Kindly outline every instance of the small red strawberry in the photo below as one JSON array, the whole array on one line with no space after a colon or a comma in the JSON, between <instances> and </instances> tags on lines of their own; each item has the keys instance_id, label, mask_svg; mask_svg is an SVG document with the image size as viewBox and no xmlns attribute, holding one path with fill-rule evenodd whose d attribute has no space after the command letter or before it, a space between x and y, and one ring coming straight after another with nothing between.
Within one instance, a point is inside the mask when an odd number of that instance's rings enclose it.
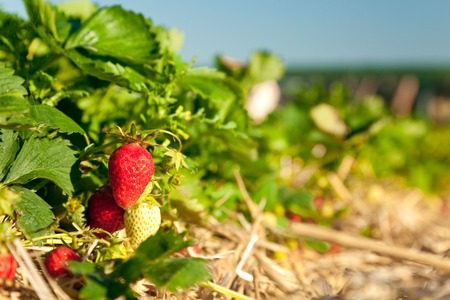
<instances>
[{"instance_id":1,"label":"small red strawberry","mask_svg":"<svg viewBox=\"0 0 450 300\"><path fill-rule=\"evenodd\" d=\"M290 221L295 222L302 222L302 218L300 214L295 213L289 210L286 212L286 216Z\"/></svg>"},{"instance_id":2,"label":"small red strawberry","mask_svg":"<svg viewBox=\"0 0 450 300\"><path fill-rule=\"evenodd\" d=\"M0 253L0 286L2 286L2 284L1 283L7 280L13 280L15 276L15 274L17 267L17 263L12 254L8 252L2 252L4 253Z\"/></svg>"},{"instance_id":3,"label":"small red strawberry","mask_svg":"<svg viewBox=\"0 0 450 300\"><path fill-rule=\"evenodd\" d=\"M342 252L342 250L341 246L335 243L331 243L330 249L328 251L329 254L338 254Z\"/></svg>"},{"instance_id":4,"label":"small red strawberry","mask_svg":"<svg viewBox=\"0 0 450 300\"><path fill-rule=\"evenodd\" d=\"M151 180L155 170L153 159L151 154L137 143L132 143L121 146L111 154L109 162L109 176L114 197L118 205L125 209L129 208L135 204L140 197L148 193L148 190L151 185Z\"/></svg>"},{"instance_id":5,"label":"small red strawberry","mask_svg":"<svg viewBox=\"0 0 450 300\"><path fill-rule=\"evenodd\" d=\"M110 185L105 185L96 191L90 198L88 202L87 215L87 224L92 228L100 228L112 233L121 229L125 228L123 216L125 212L124 209L118 206L113 196L112 189ZM96 233L97 236L101 238L107 235L104 233Z\"/></svg>"},{"instance_id":6,"label":"small red strawberry","mask_svg":"<svg viewBox=\"0 0 450 300\"><path fill-rule=\"evenodd\" d=\"M141 202L128 209L125 214L124 218L126 229L127 234L132 248L135 249L145 240L150 236L155 234L158 230L160 226L161 222L161 217L160 210L158 206L150 202Z\"/></svg>"},{"instance_id":7,"label":"small red strawberry","mask_svg":"<svg viewBox=\"0 0 450 300\"><path fill-rule=\"evenodd\" d=\"M59 246L48 253L45 259L44 264L49 274L54 278L59 277L64 275L67 276L72 276L72 273L67 269L69 265L68 261L77 261L81 262L82 258L70 248L63 246Z\"/></svg>"},{"instance_id":8,"label":"small red strawberry","mask_svg":"<svg viewBox=\"0 0 450 300\"><path fill-rule=\"evenodd\" d=\"M201 254L201 251L198 245L197 244L188 247L177 252L175 256L190 257L194 257Z\"/></svg>"},{"instance_id":9,"label":"small red strawberry","mask_svg":"<svg viewBox=\"0 0 450 300\"><path fill-rule=\"evenodd\" d=\"M320 196L318 196L313 199L313 203L315 208L321 208L323 207L325 202L325 198Z\"/></svg>"}]
</instances>

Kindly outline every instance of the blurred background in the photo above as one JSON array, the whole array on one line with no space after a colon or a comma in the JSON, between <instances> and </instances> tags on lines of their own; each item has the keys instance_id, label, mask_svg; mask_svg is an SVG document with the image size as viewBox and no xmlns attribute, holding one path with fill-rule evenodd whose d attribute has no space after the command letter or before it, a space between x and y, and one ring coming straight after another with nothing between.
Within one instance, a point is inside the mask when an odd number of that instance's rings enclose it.
<instances>
[{"instance_id":1,"label":"blurred background","mask_svg":"<svg viewBox=\"0 0 450 300\"><path fill-rule=\"evenodd\" d=\"M291 67L367 67L374 68L398 66L419 66L430 65L440 67L444 64L450 65L450 40L445 38L450 27L448 16L450 5L448 1L438 0L425 4L417 0L405 0L393 1L383 0L372 3L357 1L292 1L281 4L275 1L262 0L257 3L232 0L224 2L214 2L206 0L200 0L193 3L181 1L97 0L92 2L101 6L117 4L134 11L140 12L153 20L155 24L178 28L186 35L182 54L188 60L196 55L198 64L211 64L214 55L223 54L242 60L247 59L254 50L266 49L279 55ZM16 0L1 0L0 5L5 10L26 17L22 1ZM53 3L68 2L61 0L49 0Z\"/></svg>"}]
</instances>

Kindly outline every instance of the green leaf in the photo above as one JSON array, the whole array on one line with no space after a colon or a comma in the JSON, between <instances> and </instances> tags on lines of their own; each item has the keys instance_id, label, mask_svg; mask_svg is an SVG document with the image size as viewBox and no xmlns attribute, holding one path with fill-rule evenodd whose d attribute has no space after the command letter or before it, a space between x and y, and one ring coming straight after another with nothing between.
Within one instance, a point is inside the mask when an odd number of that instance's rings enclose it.
<instances>
[{"instance_id":1,"label":"green leaf","mask_svg":"<svg viewBox=\"0 0 450 300\"><path fill-rule=\"evenodd\" d=\"M229 78L223 73L211 69L203 68L190 70L188 74L182 77L177 81L178 85L197 94L202 98L206 100L211 100L207 103L203 103L202 107L207 109L207 114L214 118L214 123L221 124L236 111L244 111L244 93L242 87L235 81Z\"/></svg>"},{"instance_id":2,"label":"green leaf","mask_svg":"<svg viewBox=\"0 0 450 300\"><path fill-rule=\"evenodd\" d=\"M154 260L158 259L162 257L166 257L193 244L193 242L188 240L184 240L185 234L180 234L176 235L174 230L164 233L160 229L155 235L150 237L139 246L135 253L136 256L145 258L147 260Z\"/></svg>"},{"instance_id":3,"label":"green leaf","mask_svg":"<svg viewBox=\"0 0 450 300\"><path fill-rule=\"evenodd\" d=\"M92 299L105 300L109 299L108 296L108 286L103 285L102 282L100 282L96 280L87 280L80 291L79 296L80 299L87 299L85 300Z\"/></svg>"},{"instance_id":4,"label":"green leaf","mask_svg":"<svg viewBox=\"0 0 450 300\"><path fill-rule=\"evenodd\" d=\"M250 60L244 81L247 85L248 88L256 84L269 80L280 80L286 70L281 59L274 55L268 52L255 52L252 56Z\"/></svg>"},{"instance_id":5,"label":"green leaf","mask_svg":"<svg viewBox=\"0 0 450 300\"><path fill-rule=\"evenodd\" d=\"M142 270L151 264L152 266L155 261L162 260L181 250L193 245L193 241L185 240L185 234L181 234L175 235L174 229L164 233L161 229L153 236L151 236L140 245L135 252L134 255L124 262L117 265L111 277L127 280L129 282L133 282L142 276Z\"/></svg>"},{"instance_id":6,"label":"green leaf","mask_svg":"<svg viewBox=\"0 0 450 300\"><path fill-rule=\"evenodd\" d=\"M22 85L24 79L13 75L14 71L4 67L4 64L0 63L0 116L4 115L8 117L13 116L8 120L8 124L1 124L5 128L18 128L27 128L38 127L43 124L63 132L71 133L76 132L84 135L84 131L79 125L56 108L45 105L38 105L30 106L28 102L22 96L28 93Z\"/></svg>"},{"instance_id":7,"label":"green leaf","mask_svg":"<svg viewBox=\"0 0 450 300\"><path fill-rule=\"evenodd\" d=\"M36 178L44 178L52 181L60 187L66 194L71 195L73 191L73 186L70 179L71 166L75 163L76 159L74 155L74 151L69 148L67 140L59 140L39 139L31 138L25 142L16 159L12 165L7 175L4 184L10 184L14 183L19 184L24 184Z\"/></svg>"},{"instance_id":8,"label":"green leaf","mask_svg":"<svg viewBox=\"0 0 450 300\"><path fill-rule=\"evenodd\" d=\"M82 275L84 278L84 283L79 295L79 299L115 299L119 298L128 299L135 299L128 284L121 282L115 282L104 273L104 271L94 264L84 261L85 262L69 261L70 270L75 274Z\"/></svg>"},{"instance_id":9,"label":"green leaf","mask_svg":"<svg viewBox=\"0 0 450 300\"><path fill-rule=\"evenodd\" d=\"M65 51L65 54L81 69L85 72L90 75L106 81L110 81L120 86L122 86L138 92L148 92L147 81L146 77L131 67L105 60L96 59L83 55L75 49Z\"/></svg>"},{"instance_id":10,"label":"green leaf","mask_svg":"<svg viewBox=\"0 0 450 300\"><path fill-rule=\"evenodd\" d=\"M75 133L85 134L84 130L74 121L56 108L46 105L35 105L30 107L30 110L28 114L24 114L28 117L18 116L9 119L8 122L10 124L26 124L36 126L40 126L44 125L49 127L53 129L57 129L61 132L70 133L68 134Z\"/></svg>"},{"instance_id":11,"label":"green leaf","mask_svg":"<svg viewBox=\"0 0 450 300\"><path fill-rule=\"evenodd\" d=\"M19 148L18 133L14 133L12 130L8 130L0 129L0 180L2 180L6 174L10 166L14 160L16 154Z\"/></svg>"},{"instance_id":12,"label":"green leaf","mask_svg":"<svg viewBox=\"0 0 450 300\"><path fill-rule=\"evenodd\" d=\"M180 83L184 84L185 86L201 96L206 99L210 99L216 101L223 101L231 100L236 98L235 92L231 88L227 86L226 81L227 79L224 73L219 72L211 69L203 68L190 70L188 74L180 79Z\"/></svg>"},{"instance_id":13,"label":"green leaf","mask_svg":"<svg viewBox=\"0 0 450 300\"><path fill-rule=\"evenodd\" d=\"M11 217L15 217L13 215L14 210L13 209L13 205L16 201L20 200L20 195L19 195L6 186L1 186L0 189L0 215L6 215Z\"/></svg>"},{"instance_id":14,"label":"green leaf","mask_svg":"<svg viewBox=\"0 0 450 300\"><path fill-rule=\"evenodd\" d=\"M266 176L261 176L257 184L257 188L254 196L255 201L258 203L265 199L266 203L265 209L269 211L273 210L279 201L280 201L279 192L280 187L277 181L277 176L270 174Z\"/></svg>"},{"instance_id":15,"label":"green leaf","mask_svg":"<svg viewBox=\"0 0 450 300\"><path fill-rule=\"evenodd\" d=\"M67 38L71 29L71 24L66 19L63 14L56 9L53 5L42 0L23 0L31 23L42 38L51 44L55 44L55 40L60 46Z\"/></svg>"},{"instance_id":16,"label":"green leaf","mask_svg":"<svg viewBox=\"0 0 450 300\"><path fill-rule=\"evenodd\" d=\"M316 126L321 130L326 133L338 136L343 136L348 133L349 129L343 121L339 113L334 107L330 105L325 103L321 103L311 109L310 114L313 121Z\"/></svg>"},{"instance_id":17,"label":"green leaf","mask_svg":"<svg viewBox=\"0 0 450 300\"><path fill-rule=\"evenodd\" d=\"M70 270L75 274L82 275L86 275L95 274L97 270L96 266L93 264L85 261L83 262L73 261L69 261Z\"/></svg>"},{"instance_id":18,"label":"green leaf","mask_svg":"<svg viewBox=\"0 0 450 300\"><path fill-rule=\"evenodd\" d=\"M22 85L24 81L21 77L14 75L14 70L6 67L4 62L0 62L0 116L5 115L9 115L13 113L17 113L22 112L28 108L29 104L27 100L22 96L27 95L27 91Z\"/></svg>"},{"instance_id":19,"label":"green leaf","mask_svg":"<svg viewBox=\"0 0 450 300\"><path fill-rule=\"evenodd\" d=\"M51 210L51 206L46 203L45 201L32 191L28 189L19 186L15 186L11 189L20 195L21 197L19 201L15 202L14 207L17 217L17 224L21 229L27 233L35 232L50 225L54 219L54 215Z\"/></svg>"},{"instance_id":20,"label":"green leaf","mask_svg":"<svg viewBox=\"0 0 450 300\"><path fill-rule=\"evenodd\" d=\"M327 243L322 241L318 241L309 239L305 239L305 244L312 248L321 253L324 253L330 249L330 245Z\"/></svg>"},{"instance_id":21,"label":"green leaf","mask_svg":"<svg viewBox=\"0 0 450 300\"><path fill-rule=\"evenodd\" d=\"M82 288L80 291L79 298L82 299L95 299L104 300L108 299L108 294L109 282L106 281L97 269L95 265L87 262L69 261L69 266L71 271L75 274L79 275L83 275L86 279Z\"/></svg>"},{"instance_id":22,"label":"green leaf","mask_svg":"<svg viewBox=\"0 0 450 300\"><path fill-rule=\"evenodd\" d=\"M148 24L142 15L129 11L125 10L119 6L113 6L100 9L90 18L83 25L80 29L69 38L64 49L82 48L89 51L93 54L100 56L112 57L126 62L130 62L136 64L141 64L149 61L157 57L159 48L154 36L151 33Z\"/></svg>"},{"instance_id":23,"label":"green leaf","mask_svg":"<svg viewBox=\"0 0 450 300\"><path fill-rule=\"evenodd\" d=\"M57 5L58 10L62 12L65 15L74 19L79 19L83 21L87 19L98 10L97 6L89 0L77 0L74 1L59 3Z\"/></svg>"},{"instance_id":24,"label":"green leaf","mask_svg":"<svg viewBox=\"0 0 450 300\"><path fill-rule=\"evenodd\" d=\"M173 292L177 292L177 289L185 289L194 285L200 282L204 282L212 278L211 274L208 272L206 267L208 262L206 260L198 258L171 258L156 263L147 268L143 272L144 276L147 278L158 287L164 287Z\"/></svg>"},{"instance_id":25,"label":"green leaf","mask_svg":"<svg viewBox=\"0 0 450 300\"><path fill-rule=\"evenodd\" d=\"M111 273L112 278L115 278L120 281L125 281L130 283L135 281L142 277L142 267L149 262L145 257L141 257L134 255L127 260L121 263L117 264L112 274Z\"/></svg>"},{"instance_id":26,"label":"green leaf","mask_svg":"<svg viewBox=\"0 0 450 300\"><path fill-rule=\"evenodd\" d=\"M155 31L157 35L157 40L159 41L161 49L169 52L174 53L178 52L182 47L184 42L184 36L182 32L175 28L167 29L165 27L159 26L155 28Z\"/></svg>"}]
</instances>

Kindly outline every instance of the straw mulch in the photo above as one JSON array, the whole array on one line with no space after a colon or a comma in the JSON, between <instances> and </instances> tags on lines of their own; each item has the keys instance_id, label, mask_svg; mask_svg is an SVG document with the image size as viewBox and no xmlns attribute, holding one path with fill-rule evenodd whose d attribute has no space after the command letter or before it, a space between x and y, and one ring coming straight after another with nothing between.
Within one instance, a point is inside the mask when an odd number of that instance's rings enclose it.
<instances>
[{"instance_id":1,"label":"straw mulch","mask_svg":"<svg viewBox=\"0 0 450 300\"><path fill-rule=\"evenodd\" d=\"M256 205L248 195L242 178L236 173L236 179L251 217L246 219L240 212L231 212L228 222L220 223L211 218L207 226L189 225L189 230L198 240L202 256L210 261L210 269L213 276L212 282L203 284L188 291L175 295L155 289L149 282L141 281L134 287L140 299L338 299L450 299L450 258L446 258L450 245L449 212L444 205L445 201L438 197L427 197L418 190L406 188L395 183L356 179L346 176L330 173L328 179L337 196L333 204L337 207L348 206L347 216L336 221L330 229L315 224L303 223L292 223L286 228L281 229L273 224L272 214L263 211L264 204ZM42 256L48 249L25 249L18 243L11 246L26 263L19 268L16 283L0 292L0 299L76 299L76 293L70 294L52 280L33 269L33 255ZM334 245L334 251L319 253L303 243L305 238L325 241ZM371 227L371 238L362 237L360 233L367 227ZM34 289L39 285L39 293Z\"/></svg>"}]
</instances>

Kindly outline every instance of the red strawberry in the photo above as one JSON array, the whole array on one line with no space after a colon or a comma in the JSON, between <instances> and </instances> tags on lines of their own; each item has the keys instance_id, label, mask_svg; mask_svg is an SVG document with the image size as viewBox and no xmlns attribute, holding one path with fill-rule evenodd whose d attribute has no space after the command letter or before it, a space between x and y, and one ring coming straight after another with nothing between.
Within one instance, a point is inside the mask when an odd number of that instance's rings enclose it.
<instances>
[{"instance_id":1,"label":"red strawberry","mask_svg":"<svg viewBox=\"0 0 450 300\"><path fill-rule=\"evenodd\" d=\"M194 245L189 247L181 250L176 253L177 254L181 256L185 257L189 257L195 255L200 255L201 253L201 251L198 245L196 244Z\"/></svg>"},{"instance_id":2,"label":"red strawberry","mask_svg":"<svg viewBox=\"0 0 450 300\"><path fill-rule=\"evenodd\" d=\"M124 209L118 206L113 196L112 189L110 185L105 185L96 191L90 198L88 202L87 219L87 224L92 228L100 228L105 230L111 233L122 229L125 227L124 220L123 216L125 212ZM97 233L96 235L99 237L104 237L107 235L103 233Z\"/></svg>"},{"instance_id":3,"label":"red strawberry","mask_svg":"<svg viewBox=\"0 0 450 300\"><path fill-rule=\"evenodd\" d=\"M121 207L125 209L129 208L134 205L141 196L148 193L148 187L150 187L151 180L155 170L152 156L147 150L136 143L132 143L121 146L111 154L109 162L109 176L112 188L113 194L117 204Z\"/></svg>"},{"instance_id":4,"label":"red strawberry","mask_svg":"<svg viewBox=\"0 0 450 300\"><path fill-rule=\"evenodd\" d=\"M50 275L55 278L65 275L66 276L72 276L72 274L67 268L69 265L68 261L77 261L81 262L82 258L70 248L63 246L59 246L48 253L45 259L44 263L47 270Z\"/></svg>"},{"instance_id":5,"label":"red strawberry","mask_svg":"<svg viewBox=\"0 0 450 300\"><path fill-rule=\"evenodd\" d=\"M315 208L322 208L324 205L325 201L324 197L318 196L313 199L313 203Z\"/></svg>"},{"instance_id":6,"label":"red strawberry","mask_svg":"<svg viewBox=\"0 0 450 300\"><path fill-rule=\"evenodd\" d=\"M5 253L0 253L0 286L2 286L1 283L7 280L13 280L15 276L15 274L17 267L17 263L14 258L12 254L7 252L3 252Z\"/></svg>"},{"instance_id":7,"label":"red strawberry","mask_svg":"<svg viewBox=\"0 0 450 300\"><path fill-rule=\"evenodd\" d=\"M302 218L300 214L295 213L289 210L289 211L286 212L286 216L290 221L295 222L302 222Z\"/></svg>"},{"instance_id":8,"label":"red strawberry","mask_svg":"<svg viewBox=\"0 0 450 300\"><path fill-rule=\"evenodd\" d=\"M335 243L331 243L330 250L329 248L328 253L333 254L338 254L342 252L342 248L340 247L341 246Z\"/></svg>"}]
</instances>

